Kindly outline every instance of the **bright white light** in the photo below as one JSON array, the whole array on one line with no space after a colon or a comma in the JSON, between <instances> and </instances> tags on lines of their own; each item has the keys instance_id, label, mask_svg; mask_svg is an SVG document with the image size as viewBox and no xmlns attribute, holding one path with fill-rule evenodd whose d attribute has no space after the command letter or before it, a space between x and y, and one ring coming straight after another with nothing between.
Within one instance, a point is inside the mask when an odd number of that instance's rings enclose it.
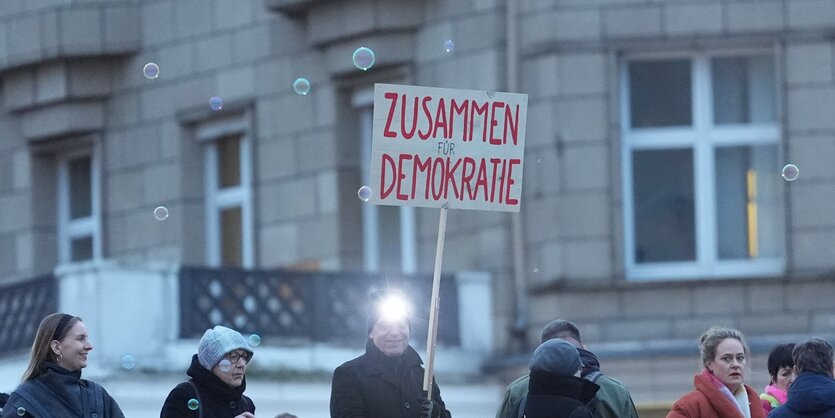
<instances>
[{"instance_id":1,"label":"bright white light","mask_svg":"<svg viewBox=\"0 0 835 418\"><path fill-rule=\"evenodd\" d=\"M383 321L392 322L399 321L408 317L408 309L406 301L403 298L396 295L389 295L382 301L380 303L378 308L380 317Z\"/></svg>"}]
</instances>

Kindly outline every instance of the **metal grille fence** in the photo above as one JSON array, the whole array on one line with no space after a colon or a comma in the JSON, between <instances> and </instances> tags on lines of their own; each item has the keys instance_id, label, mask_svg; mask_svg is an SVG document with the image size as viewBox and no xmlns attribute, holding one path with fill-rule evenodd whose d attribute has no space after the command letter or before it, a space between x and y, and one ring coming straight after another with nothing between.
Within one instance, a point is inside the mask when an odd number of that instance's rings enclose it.
<instances>
[{"instance_id":1,"label":"metal grille fence","mask_svg":"<svg viewBox=\"0 0 835 418\"><path fill-rule=\"evenodd\" d=\"M388 287L401 289L409 297L413 307L412 326L413 342L422 343L426 336L432 280L431 275L400 276L393 278L374 274L335 272L306 272L282 270L251 270L223 268L182 267L179 278L181 323L180 330L181 338L199 338L205 330L215 325L225 325L246 334L255 333L267 341L273 339L281 343L323 342L354 345L365 340L368 296L371 291ZM453 276L443 276L441 283L441 313L439 319L438 344L454 346L460 345L458 320L457 289Z\"/></svg>"},{"instance_id":2,"label":"metal grille fence","mask_svg":"<svg viewBox=\"0 0 835 418\"><path fill-rule=\"evenodd\" d=\"M40 321L48 314L56 312L57 308L57 284L53 275L50 274L33 279L0 287L0 354L5 354L28 350L31 346Z\"/></svg>"}]
</instances>

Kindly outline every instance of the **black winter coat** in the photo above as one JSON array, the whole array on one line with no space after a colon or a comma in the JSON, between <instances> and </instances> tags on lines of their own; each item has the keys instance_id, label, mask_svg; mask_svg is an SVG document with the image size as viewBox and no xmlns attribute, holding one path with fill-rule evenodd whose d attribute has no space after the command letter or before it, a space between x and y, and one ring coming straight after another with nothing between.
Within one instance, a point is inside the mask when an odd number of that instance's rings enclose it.
<instances>
[{"instance_id":1,"label":"black winter coat","mask_svg":"<svg viewBox=\"0 0 835 418\"><path fill-rule=\"evenodd\" d=\"M588 406L593 399L599 388L597 384L582 378L570 376L559 376L534 370L530 375L528 395L524 401L524 417L529 418L593 418L593 412Z\"/></svg>"},{"instance_id":2,"label":"black winter coat","mask_svg":"<svg viewBox=\"0 0 835 418\"><path fill-rule=\"evenodd\" d=\"M835 379L825 375L808 372L801 372L789 388L788 395L786 403L774 409L767 417L771 418L835 418Z\"/></svg>"},{"instance_id":3,"label":"black winter coat","mask_svg":"<svg viewBox=\"0 0 835 418\"><path fill-rule=\"evenodd\" d=\"M45 418L70 418L74 417L85 418L95 417L100 418L124 418L123 413L114 399L105 391L103 387L92 381L81 379L81 371L69 371L55 364L47 362L45 372L39 376L21 383L10 395L7 403L2 409L2 418L19 418L18 408L24 408L24 417Z\"/></svg>"},{"instance_id":4,"label":"black winter coat","mask_svg":"<svg viewBox=\"0 0 835 418\"><path fill-rule=\"evenodd\" d=\"M228 385L210 371L204 368L199 362L195 353L187 373L191 378L190 380L179 384L172 390L167 397L160 413L160 418L185 418L189 417L200 418L232 418L245 412L255 413L255 406L251 399L242 394L247 386L245 378L240 386L233 388ZM197 409L193 410L189 408L189 402L192 398L198 400ZM197 387L199 393L196 393L192 384Z\"/></svg>"},{"instance_id":5,"label":"black winter coat","mask_svg":"<svg viewBox=\"0 0 835 418\"><path fill-rule=\"evenodd\" d=\"M419 399L425 397L422 388L424 372L420 356L410 345L400 357L387 357L368 339L366 346L366 353L341 365L334 371L330 402L330 418L418 418L421 410ZM439 418L451 418L451 414L446 409L437 385L433 380L432 399L440 413Z\"/></svg>"}]
</instances>

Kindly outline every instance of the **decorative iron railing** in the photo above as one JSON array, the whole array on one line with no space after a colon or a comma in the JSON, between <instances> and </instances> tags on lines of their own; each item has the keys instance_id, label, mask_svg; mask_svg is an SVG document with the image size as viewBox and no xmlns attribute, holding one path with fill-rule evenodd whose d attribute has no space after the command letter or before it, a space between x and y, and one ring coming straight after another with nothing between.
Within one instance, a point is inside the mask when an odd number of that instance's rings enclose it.
<instances>
[{"instance_id":1,"label":"decorative iron railing","mask_svg":"<svg viewBox=\"0 0 835 418\"><path fill-rule=\"evenodd\" d=\"M48 314L56 312L57 308L57 284L54 276L50 274L33 279L0 287L0 355L23 351L30 348L41 320Z\"/></svg>"},{"instance_id":2,"label":"decorative iron railing","mask_svg":"<svg viewBox=\"0 0 835 418\"><path fill-rule=\"evenodd\" d=\"M431 275L387 277L375 274L335 272L311 272L280 270L251 270L223 268L182 267L179 276L180 306L180 338L199 338L205 330L215 325L224 325L246 333L255 333L267 341L274 340L279 343L323 342L354 345L365 340L368 296L372 290L388 287L398 288L406 293L413 306L412 333L414 342L423 343L427 332L432 280ZM439 345L460 346L458 315L457 290L453 276L442 276L438 336Z\"/></svg>"}]
</instances>

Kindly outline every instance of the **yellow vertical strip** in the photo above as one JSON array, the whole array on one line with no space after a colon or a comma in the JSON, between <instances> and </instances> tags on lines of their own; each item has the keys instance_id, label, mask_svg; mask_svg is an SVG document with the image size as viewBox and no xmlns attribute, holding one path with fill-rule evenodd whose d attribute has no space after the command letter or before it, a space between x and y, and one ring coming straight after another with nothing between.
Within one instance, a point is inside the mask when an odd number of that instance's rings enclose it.
<instances>
[{"instance_id":1,"label":"yellow vertical strip","mask_svg":"<svg viewBox=\"0 0 835 418\"><path fill-rule=\"evenodd\" d=\"M757 184L756 172L750 168L746 173L747 187L747 206L748 248L749 258L754 258L758 257L758 215L756 198Z\"/></svg>"}]
</instances>

